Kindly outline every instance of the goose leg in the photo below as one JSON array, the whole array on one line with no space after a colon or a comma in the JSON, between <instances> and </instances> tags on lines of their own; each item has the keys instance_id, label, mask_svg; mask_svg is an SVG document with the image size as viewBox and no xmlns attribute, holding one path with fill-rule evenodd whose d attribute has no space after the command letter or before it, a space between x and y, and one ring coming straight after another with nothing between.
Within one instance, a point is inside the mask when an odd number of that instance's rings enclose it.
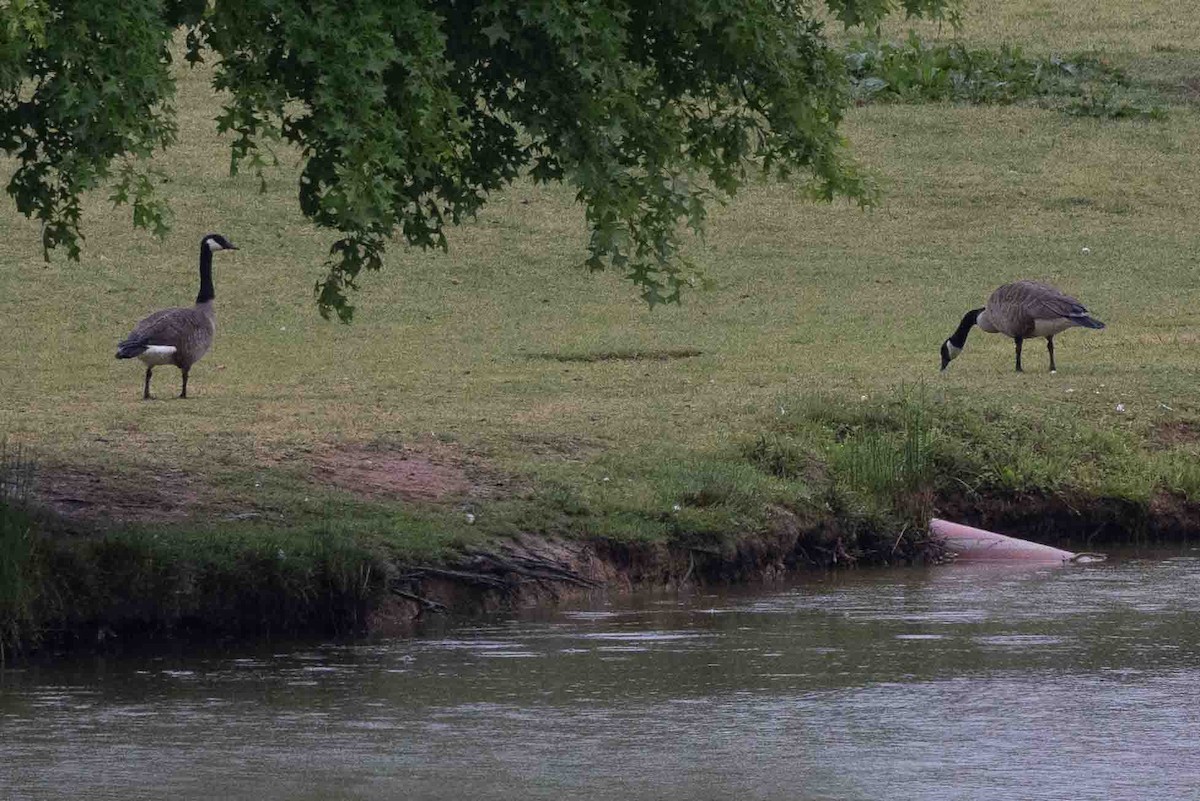
<instances>
[{"instance_id":1,"label":"goose leg","mask_svg":"<svg viewBox=\"0 0 1200 801\"><path fill-rule=\"evenodd\" d=\"M1056 373L1056 370L1054 354L1054 345L1052 337L1047 337L1047 345L1050 363L1050 373Z\"/></svg>"},{"instance_id":2,"label":"goose leg","mask_svg":"<svg viewBox=\"0 0 1200 801\"><path fill-rule=\"evenodd\" d=\"M186 391L189 371L185 369L182 372L182 389L181 393L179 397L182 399L186 399L187 397Z\"/></svg>"},{"instance_id":3,"label":"goose leg","mask_svg":"<svg viewBox=\"0 0 1200 801\"><path fill-rule=\"evenodd\" d=\"M143 399L146 400L151 399L150 390L150 386L152 370L152 366L148 366L146 370L144 382L144 390Z\"/></svg>"},{"instance_id":4,"label":"goose leg","mask_svg":"<svg viewBox=\"0 0 1200 801\"><path fill-rule=\"evenodd\" d=\"M1022 348L1023 344L1023 339L1019 337L1015 338L1016 364L1016 372L1023 372L1021 361Z\"/></svg>"}]
</instances>

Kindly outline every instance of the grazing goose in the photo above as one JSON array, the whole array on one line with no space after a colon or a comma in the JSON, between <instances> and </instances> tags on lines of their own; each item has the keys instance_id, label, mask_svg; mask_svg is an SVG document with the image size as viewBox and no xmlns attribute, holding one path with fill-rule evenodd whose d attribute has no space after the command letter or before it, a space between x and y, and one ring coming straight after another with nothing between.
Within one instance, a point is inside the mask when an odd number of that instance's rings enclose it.
<instances>
[{"instance_id":1,"label":"grazing goose","mask_svg":"<svg viewBox=\"0 0 1200 801\"><path fill-rule=\"evenodd\" d=\"M1021 356L1023 340L1029 338L1046 337L1051 373L1056 372L1053 337L1067 328L1078 326L1101 330L1106 325L1092 317L1086 308L1073 298L1064 294L1055 287L1035 281L1023 280L1001 286L990 296L985 307L967 312L956 330L941 346L941 369L945 370L953 359L961 353L971 327L976 324L983 332L1004 334L1014 339L1016 351L1016 372L1022 372Z\"/></svg>"},{"instance_id":2,"label":"grazing goose","mask_svg":"<svg viewBox=\"0 0 1200 801\"><path fill-rule=\"evenodd\" d=\"M137 358L147 365L143 399L150 399L151 374L154 366L172 364L182 370L182 390L179 398L186 398L189 369L209 350L215 330L215 318L213 303L215 295L212 274L212 254L219 250L237 250L235 246L220 234L207 234L202 238L200 246L200 286L195 305L189 308L170 308L153 313L139 322L135 328L118 346L117 359Z\"/></svg>"}]
</instances>

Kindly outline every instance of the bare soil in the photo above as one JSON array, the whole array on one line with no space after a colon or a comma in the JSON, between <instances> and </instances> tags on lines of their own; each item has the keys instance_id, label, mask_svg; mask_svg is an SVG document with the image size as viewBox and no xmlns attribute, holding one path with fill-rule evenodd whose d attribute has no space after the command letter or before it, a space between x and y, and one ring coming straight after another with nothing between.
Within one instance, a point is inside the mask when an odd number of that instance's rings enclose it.
<instances>
[{"instance_id":1,"label":"bare soil","mask_svg":"<svg viewBox=\"0 0 1200 801\"><path fill-rule=\"evenodd\" d=\"M103 520L118 522L168 522L186 519L200 507L204 493L203 487L183 471L167 470L151 475L108 474L92 470L70 467L59 467L40 471L35 474L32 490L33 501L68 521Z\"/></svg>"},{"instance_id":2,"label":"bare soil","mask_svg":"<svg viewBox=\"0 0 1200 801\"><path fill-rule=\"evenodd\" d=\"M1179 88L1179 94L1185 102L1194 103L1200 103L1200 77L1192 77L1184 80Z\"/></svg>"},{"instance_id":3,"label":"bare soil","mask_svg":"<svg viewBox=\"0 0 1200 801\"><path fill-rule=\"evenodd\" d=\"M1153 444L1164 449L1200 443L1200 422L1180 420L1163 423L1155 427L1151 435L1150 440Z\"/></svg>"},{"instance_id":4,"label":"bare soil","mask_svg":"<svg viewBox=\"0 0 1200 801\"><path fill-rule=\"evenodd\" d=\"M313 466L313 478L321 483L329 484L366 498L392 498L414 501L441 501L461 496L478 495L485 487L476 484L469 475L465 460L445 450L431 452L405 447L340 446L339 447L317 457Z\"/></svg>"},{"instance_id":5,"label":"bare soil","mask_svg":"<svg viewBox=\"0 0 1200 801\"><path fill-rule=\"evenodd\" d=\"M311 480L332 485L363 498L433 503L454 501L459 499L482 500L501 498L518 489L518 481L489 465L483 457L446 443L421 441L406 445L372 443L339 445L312 457Z\"/></svg>"},{"instance_id":6,"label":"bare soil","mask_svg":"<svg viewBox=\"0 0 1200 801\"><path fill-rule=\"evenodd\" d=\"M78 523L170 523L210 514L255 517L256 504L250 499L231 498L206 482L202 476L179 469L159 468L152 472L107 471L100 466L45 465L35 474L31 490L33 502L66 521ZM422 443L414 446L382 445L341 445L303 456L313 482L333 486L365 499L435 503L466 499L498 498L510 491L513 481L449 446Z\"/></svg>"}]
</instances>

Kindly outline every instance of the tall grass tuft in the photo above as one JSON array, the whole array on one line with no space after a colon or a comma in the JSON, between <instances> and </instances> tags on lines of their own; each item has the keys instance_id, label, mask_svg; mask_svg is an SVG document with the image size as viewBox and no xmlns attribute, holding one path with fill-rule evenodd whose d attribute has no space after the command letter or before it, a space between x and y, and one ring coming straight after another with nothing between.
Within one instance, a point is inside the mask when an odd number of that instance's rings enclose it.
<instances>
[{"instance_id":1,"label":"tall grass tuft","mask_svg":"<svg viewBox=\"0 0 1200 801\"><path fill-rule=\"evenodd\" d=\"M10 446L6 439L0 439L0 665L4 664L7 650L15 646L33 620L33 605L36 595L34 539L28 508L28 502L33 473L33 463L20 446Z\"/></svg>"},{"instance_id":2,"label":"tall grass tuft","mask_svg":"<svg viewBox=\"0 0 1200 801\"><path fill-rule=\"evenodd\" d=\"M1191 454L1183 453L1171 453L1163 458L1159 470L1159 481L1165 490L1178 494L1190 501L1200 500L1200 459Z\"/></svg>"},{"instance_id":3,"label":"tall grass tuft","mask_svg":"<svg viewBox=\"0 0 1200 801\"><path fill-rule=\"evenodd\" d=\"M781 479L799 479L804 477L806 471L811 469L813 458L790 436L777 433L760 434L754 442L743 448L746 457L751 463L767 473Z\"/></svg>"},{"instance_id":4,"label":"tall grass tuft","mask_svg":"<svg viewBox=\"0 0 1200 801\"><path fill-rule=\"evenodd\" d=\"M934 448L936 433L930 422L930 416L923 394L915 397L908 393L901 398L898 417L899 431L862 429L849 434L835 449L831 456L834 469L852 489L867 493L881 500L891 500L899 493L912 493L928 489L934 479Z\"/></svg>"}]
</instances>

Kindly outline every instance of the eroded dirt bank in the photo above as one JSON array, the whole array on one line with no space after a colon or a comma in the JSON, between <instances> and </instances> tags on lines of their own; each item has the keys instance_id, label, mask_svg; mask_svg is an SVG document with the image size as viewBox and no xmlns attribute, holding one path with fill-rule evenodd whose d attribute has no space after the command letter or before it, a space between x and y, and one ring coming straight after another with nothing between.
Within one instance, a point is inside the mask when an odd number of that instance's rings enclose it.
<instances>
[{"instance_id":1,"label":"eroded dirt bank","mask_svg":"<svg viewBox=\"0 0 1200 801\"><path fill-rule=\"evenodd\" d=\"M770 580L804 570L850 569L939 560L943 552L920 525L891 524L827 506L767 506L753 527L700 538L683 533L672 540L556 535L538 532L486 536L426 559L380 545L379 539L327 538L319 528L299 540L275 542L277 508L241 496L228 497L192 477L111 476L75 468L47 474L34 496L43 516L32 525L24 569L27 597L19 600L1 635L25 648L104 647L180 636L252 639L286 636L411 635L433 618L473 616L559 602L582 594ZM1050 493L986 493L920 498L920 508L943 518L1074 550L1102 551L1106 545L1200 540L1200 504L1163 493L1144 503ZM375 447L331 450L307 461L299 474L313 485L330 485L368 501L441 505L460 517L464 508L482 508L525 488L449 448ZM213 536L189 534L189 522L205 515L233 527Z\"/></svg>"},{"instance_id":2,"label":"eroded dirt bank","mask_svg":"<svg viewBox=\"0 0 1200 801\"><path fill-rule=\"evenodd\" d=\"M677 548L665 544L565 541L527 535L498 545L494 552L471 554L448 566L414 566L399 572L389 594L365 619L367 632L406 635L418 632L423 622L436 615L472 616L554 603L594 591L625 592L640 588L677 589L684 585L769 581L800 571L865 568L943 560L946 551L925 532L878 532L837 518L805 519L785 509L772 509L768 530L739 537L730 548ZM1200 540L1200 505L1167 495L1156 499L1149 507L1124 502L1085 500L1033 493L1000 498L950 499L940 504L938 513L964 523L1047 544L1079 550L1103 550L1104 546L1191 541Z\"/></svg>"}]
</instances>

